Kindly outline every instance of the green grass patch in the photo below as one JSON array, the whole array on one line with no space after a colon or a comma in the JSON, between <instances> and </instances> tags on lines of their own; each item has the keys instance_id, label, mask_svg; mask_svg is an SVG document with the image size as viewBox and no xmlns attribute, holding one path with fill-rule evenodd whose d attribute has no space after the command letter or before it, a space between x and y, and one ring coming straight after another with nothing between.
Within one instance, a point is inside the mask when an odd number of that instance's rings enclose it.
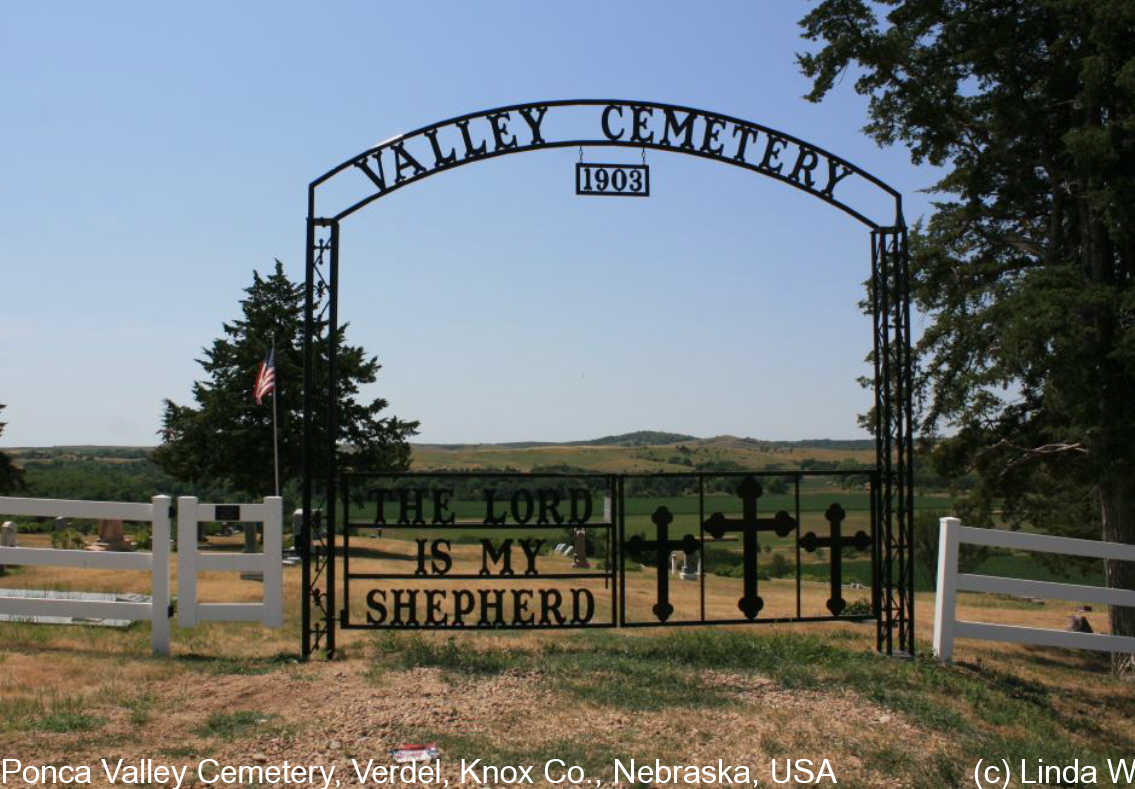
<instances>
[{"instance_id":1,"label":"green grass patch","mask_svg":"<svg viewBox=\"0 0 1135 789\"><path fill-rule=\"evenodd\" d=\"M971 607L1001 609L1026 610L1038 610L1043 609L1044 605L1043 601L1032 601L1007 595L970 592L959 592L958 597L959 603L964 602L964 604Z\"/></svg>"},{"instance_id":2,"label":"green grass patch","mask_svg":"<svg viewBox=\"0 0 1135 789\"><path fill-rule=\"evenodd\" d=\"M149 693L145 693L140 696L124 701L123 706L129 711L130 721L136 727L140 727L145 725L150 722L152 716L151 711L155 701L153 694Z\"/></svg>"},{"instance_id":3,"label":"green grass patch","mask_svg":"<svg viewBox=\"0 0 1135 789\"><path fill-rule=\"evenodd\" d=\"M1065 568L1044 563L1035 553L1013 551L995 552L970 572L981 574L1043 581L1068 582L1090 585L1104 585L1105 581L1102 566L1082 567L1075 565Z\"/></svg>"},{"instance_id":4,"label":"green grass patch","mask_svg":"<svg viewBox=\"0 0 1135 789\"><path fill-rule=\"evenodd\" d=\"M31 697L17 697L0 700L0 731L11 730L28 730L50 732L79 732L95 730L105 724L105 719L88 713L86 704L79 698L42 694Z\"/></svg>"},{"instance_id":5,"label":"green grass patch","mask_svg":"<svg viewBox=\"0 0 1135 789\"><path fill-rule=\"evenodd\" d=\"M160 755L173 759L192 759L198 755L199 749L192 746L174 746L176 747L165 748L158 750Z\"/></svg>"},{"instance_id":6,"label":"green grass patch","mask_svg":"<svg viewBox=\"0 0 1135 789\"><path fill-rule=\"evenodd\" d=\"M486 650L471 649L460 645L452 637L440 644L417 635L404 638L388 632L380 642L379 651L382 655L395 658L394 665L404 669L419 667L438 667L452 673L475 675L486 675L499 674L512 668L527 667L529 660L528 653L502 649ZM372 672L381 668L378 663L371 667Z\"/></svg>"},{"instance_id":7,"label":"green grass patch","mask_svg":"<svg viewBox=\"0 0 1135 789\"><path fill-rule=\"evenodd\" d=\"M246 710L229 713L215 713L209 716L203 725L193 731L201 737L216 737L230 739L246 735L265 726L277 720L279 716L266 714L255 711Z\"/></svg>"},{"instance_id":8,"label":"green grass patch","mask_svg":"<svg viewBox=\"0 0 1135 789\"><path fill-rule=\"evenodd\" d=\"M6 622L0 624L0 642L8 649L44 646L53 636L52 626L22 622Z\"/></svg>"},{"instance_id":9,"label":"green grass patch","mask_svg":"<svg viewBox=\"0 0 1135 789\"><path fill-rule=\"evenodd\" d=\"M105 719L84 713L66 711L51 713L40 718L34 723L33 728L40 731L59 733L89 731L99 728L105 723Z\"/></svg>"},{"instance_id":10,"label":"green grass patch","mask_svg":"<svg viewBox=\"0 0 1135 789\"><path fill-rule=\"evenodd\" d=\"M20 696L11 698L0 699L0 732L26 728L28 723L44 715L44 704L40 698L31 698Z\"/></svg>"},{"instance_id":11,"label":"green grass patch","mask_svg":"<svg viewBox=\"0 0 1135 789\"><path fill-rule=\"evenodd\" d=\"M299 662L300 657L294 654L284 653L269 657L230 658L190 653L178 656L174 659L190 668L204 673L220 675L261 675L270 673Z\"/></svg>"}]
</instances>

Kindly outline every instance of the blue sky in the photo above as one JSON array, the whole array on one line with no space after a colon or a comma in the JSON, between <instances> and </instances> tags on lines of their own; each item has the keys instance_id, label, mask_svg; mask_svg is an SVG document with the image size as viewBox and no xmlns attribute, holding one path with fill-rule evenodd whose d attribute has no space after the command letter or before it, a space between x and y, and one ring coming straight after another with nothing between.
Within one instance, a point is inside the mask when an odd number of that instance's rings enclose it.
<instances>
[{"instance_id":1,"label":"blue sky","mask_svg":"<svg viewBox=\"0 0 1135 789\"><path fill-rule=\"evenodd\" d=\"M567 98L630 98L689 105L747 119L799 136L868 170L903 192L908 222L928 212L933 170L911 166L905 149L880 149L860 132L867 108L848 80L819 106L802 100L808 88L793 55L811 45L799 38L796 21L812 3L769 2L467 3L18 4L7 7L0 33L0 82L5 100L5 187L0 193L0 269L6 297L0 310L0 402L8 404L3 445L155 444L163 397L186 404L201 351L235 315L253 269L267 271L278 256L293 279L301 278L307 183L332 166L395 134L452 116L509 103ZM384 367L370 394L385 396L399 417L422 420L422 442L572 440L644 428L765 438L866 437L854 423L871 398L855 384L871 342L870 323L856 308L870 267L866 228L821 201L757 174L675 154L648 152L653 196L639 201L574 196L575 151L551 149L474 164L412 185L352 216L343 224L341 317L351 323L349 339L378 355ZM638 161L637 151L585 153L592 160Z\"/></svg>"}]
</instances>

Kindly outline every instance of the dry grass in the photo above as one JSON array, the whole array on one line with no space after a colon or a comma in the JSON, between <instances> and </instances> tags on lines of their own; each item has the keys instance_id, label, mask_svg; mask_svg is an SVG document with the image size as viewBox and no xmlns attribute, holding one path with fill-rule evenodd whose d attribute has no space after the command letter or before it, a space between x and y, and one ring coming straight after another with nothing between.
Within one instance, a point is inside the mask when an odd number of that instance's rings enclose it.
<instances>
[{"instance_id":1,"label":"dry grass","mask_svg":"<svg viewBox=\"0 0 1135 789\"><path fill-rule=\"evenodd\" d=\"M556 756L586 766L590 776L610 781L613 758L751 764L765 786L771 757L831 758L842 786L950 786L985 748L1090 756L1131 753L1135 689L1109 678L1104 659L1080 653L961 641L955 669L873 657L874 629L870 624L771 625L678 631L651 628L598 634L573 632L481 632L413 635L341 631L339 661L298 662L299 568L285 568L285 628L274 630L251 624L206 624L188 631L174 627L172 659L148 656L148 625L111 629L0 624L0 723L6 753L28 762L96 763L101 757L148 758L189 765L206 756L243 764L253 759L334 764L347 785L351 758L385 760L390 749L405 741L437 740L452 771L457 758L482 758L488 763L536 763ZM0 580L6 586L146 592L145 574L27 568ZM983 596L961 595L960 615L976 620L1062 627L1075 605L1055 602L1033 607ZM352 544L374 553L352 558L352 570L412 572L411 544L353 538ZM205 600L256 600L261 586L229 573L205 573L198 585ZM706 585L707 614L733 618L741 579L709 576ZM628 573L628 607L634 616L647 617L654 599L655 571ZM775 579L759 585L767 616L795 613L794 584ZM698 584L671 579L676 619L697 615ZM919 594L916 613L921 650L927 650L933 595ZM806 583L803 614L822 613L827 584ZM480 564L476 546L454 545L455 572ZM350 602L353 619L365 616L362 582ZM569 560L542 555L541 571L565 570ZM601 581L587 581L603 610ZM1088 614L1096 630L1105 629L1106 615ZM470 582L469 587L506 585L492 579Z\"/></svg>"}]
</instances>

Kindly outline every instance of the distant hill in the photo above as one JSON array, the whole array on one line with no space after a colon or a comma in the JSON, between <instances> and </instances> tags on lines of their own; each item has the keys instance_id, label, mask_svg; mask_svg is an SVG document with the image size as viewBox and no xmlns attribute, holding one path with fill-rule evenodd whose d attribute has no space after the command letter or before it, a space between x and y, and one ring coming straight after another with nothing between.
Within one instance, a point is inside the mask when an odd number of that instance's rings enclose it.
<instances>
[{"instance_id":1,"label":"distant hill","mask_svg":"<svg viewBox=\"0 0 1135 789\"><path fill-rule=\"evenodd\" d=\"M698 440L696 436L659 431L643 430L617 435L607 436L595 439L563 442L546 442L536 441L469 444L414 444L415 447L442 449L519 449L549 447L616 446L656 446Z\"/></svg>"},{"instance_id":2,"label":"distant hill","mask_svg":"<svg viewBox=\"0 0 1135 789\"><path fill-rule=\"evenodd\" d=\"M573 445L588 446L651 446L673 444L688 441L697 441L697 437L690 435L656 431L643 430L624 434L604 437L589 441L579 442Z\"/></svg>"},{"instance_id":3,"label":"distant hill","mask_svg":"<svg viewBox=\"0 0 1135 789\"><path fill-rule=\"evenodd\" d=\"M699 438L686 434L646 430L582 441L562 442L522 442L448 445L414 444L412 448L412 468L416 470L486 470L579 469L603 473L676 472L705 469L713 470L823 468L866 466L874 463L874 442L870 440L835 440L769 441L725 435L708 438Z\"/></svg>"},{"instance_id":4,"label":"distant hill","mask_svg":"<svg viewBox=\"0 0 1135 789\"><path fill-rule=\"evenodd\" d=\"M760 449L815 449L861 451L874 449L874 441L870 439L808 439L792 441L774 441L726 435L703 439L693 435L651 430L642 430L616 435L606 436L594 439L560 442L534 441L464 444L429 443L413 444L414 448L452 450L483 449L517 450L533 448L556 447L620 446L627 447L663 446L689 442L698 442L705 446L715 446Z\"/></svg>"},{"instance_id":5,"label":"distant hill","mask_svg":"<svg viewBox=\"0 0 1135 789\"><path fill-rule=\"evenodd\" d=\"M713 445L743 447L759 449L816 449L855 451L874 450L874 439L810 439L791 441L774 441L725 435L701 440L706 446Z\"/></svg>"}]
</instances>

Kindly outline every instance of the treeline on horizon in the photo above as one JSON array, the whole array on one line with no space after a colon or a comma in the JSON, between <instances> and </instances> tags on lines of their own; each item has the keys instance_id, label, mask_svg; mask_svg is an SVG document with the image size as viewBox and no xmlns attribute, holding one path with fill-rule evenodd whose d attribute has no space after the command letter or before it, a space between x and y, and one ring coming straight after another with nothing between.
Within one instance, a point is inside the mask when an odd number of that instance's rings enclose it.
<instances>
[{"instance_id":1,"label":"treeline on horizon","mask_svg":"<svg viewBox=\"0 0 1135 789\"><path fill-rule=\"evenodd\" d=\"M122 450L111 454L107 448L97 448L90 454L74 452L70 447L67 452L45 457L42 450L19 455L19 461L23 464L26 489L18 494L32 497L116 501L145 501L154 495L165 494L173 497L191 495L207 501L223 501L231 496L231 491L223 484L192 484L174 479L152 461L147 450L141 449Z\"/></svg>"},{"instance_id":2,"label":"treeline on horizon","mask_svg":"<svg viewBox=\"0 0 1135 789\"><path fill-rule=\"evenodd\" d=\"M152 449L143 447L69 446L20 449L12 455L25 471L26 489L20 494L32 497L121 501L144 501L157 494L197 496L200 500L217 502L238 500L241 496L222 481L196 484L176 480L160 468L150 457ZM792 483L794 471L854 471L857 465L851 460L838 461L804 457L798 463L770 462L759 468L743 465L734 460L718 458L691 461L687 455L678 452L673 473L691 475L667 477L630 476L627 491L630 496L680 496L697 490L692 475L749 471L784 472L768 479L764 484L770 493L784 492ZM534 457L531 474L596 474L596 470L577 465L538 462ZM942 490L948 484L916 457L915 484L924 490ZM511 465L479 465L462 470L475 473L516 472L525 470ZM861 487L870 479L865 468L863 473L841 478L843 486ZM725 490L731 483L727 477L710 478L708 491ZM298 487L298 481L288 481L283 485L285 498ZM794 442L798 447L807 442Z\"/></svg>"}]
</instances>

